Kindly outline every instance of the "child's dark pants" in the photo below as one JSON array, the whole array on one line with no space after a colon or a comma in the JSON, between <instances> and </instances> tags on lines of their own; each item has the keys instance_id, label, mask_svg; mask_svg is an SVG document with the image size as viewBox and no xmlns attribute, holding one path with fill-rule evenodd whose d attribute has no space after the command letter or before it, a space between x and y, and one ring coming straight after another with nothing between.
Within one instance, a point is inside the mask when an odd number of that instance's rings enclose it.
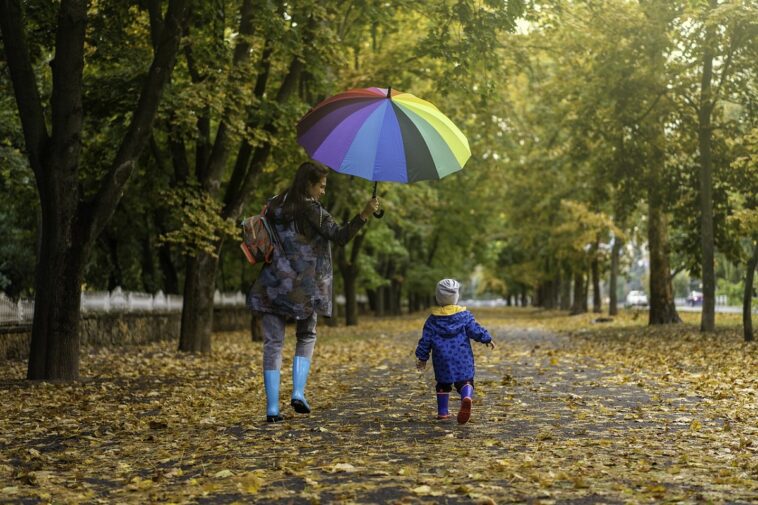
<instances>
[{"instance_id":1,"label":"child's dark pants","mask_svg":"<svg viewBox=\"0 0 758 505\"><path fill-rule=\"evenodd\" d=\"M464 385L468 384L472 386L475 384L472 378L468 380L460 381L453 383L436 383L436 392L447 392L447 393L451 392L453 384L455 386L456 390L460 395L461 389Z\"/></svg>"}]
</instances>

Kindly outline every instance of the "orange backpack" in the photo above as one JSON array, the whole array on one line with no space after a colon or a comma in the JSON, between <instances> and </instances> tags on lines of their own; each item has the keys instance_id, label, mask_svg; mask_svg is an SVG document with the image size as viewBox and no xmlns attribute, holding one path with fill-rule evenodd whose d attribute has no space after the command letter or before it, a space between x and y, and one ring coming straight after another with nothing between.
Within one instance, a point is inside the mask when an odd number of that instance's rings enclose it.
<instances>
[{"instance_id":1,"label":"orange backpack","mask_svg":"<svg viewBox=\"0 0 758 505\"><path fill-rule=\"evenodd\" d=\"M264 205L262 211L258 214L244 219L241 224L242 228L243 241L240 246L248 262L252 265L262 262L267 263L271 262L274 249L281 243L274 227L267 217L268 205Z\"/></svg>"}]
</instances>

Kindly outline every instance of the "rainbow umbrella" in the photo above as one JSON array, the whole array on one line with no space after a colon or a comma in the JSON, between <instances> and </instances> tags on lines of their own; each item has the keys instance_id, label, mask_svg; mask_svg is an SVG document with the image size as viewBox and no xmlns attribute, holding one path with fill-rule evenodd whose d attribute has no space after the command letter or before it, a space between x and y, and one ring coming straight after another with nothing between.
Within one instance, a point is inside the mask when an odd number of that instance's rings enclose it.
<instances>
[{"instance_id":1,"label":"rainbow umbrella","mask_svg":"<svg viewBox=\"0 0 758 505\"><path fill-rule=\"evenodd\" d=\"M467 139L457 127L432 104L411 94L385 88L352 89L323 100L307 113L297 125L298 142L313 159L341 173L358 176L375 182L388 181L403 183L439 179L460 170L471 155Z\"/></svg>"}]
</instances>

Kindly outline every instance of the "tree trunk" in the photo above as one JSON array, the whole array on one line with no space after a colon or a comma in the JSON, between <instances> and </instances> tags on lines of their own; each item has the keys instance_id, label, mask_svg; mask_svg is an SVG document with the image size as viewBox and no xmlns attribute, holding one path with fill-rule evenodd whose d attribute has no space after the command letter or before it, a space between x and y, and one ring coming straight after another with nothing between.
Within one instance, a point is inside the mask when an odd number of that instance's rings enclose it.
<instances>
[{"instance_id":1,"label":"tree trunk","mask_svg":"<svg viewBox=\"0 0 758 505\"><path fill-rule=\"evenodd\" d=\"M649 325L678 323L682 322L675 308L669 260L669 248L667 230L667 219L663 209L661 185L656 174L652 174L650 185L648 189L648 239L650 259L650 296ZM652 170L657 171L659 167L653 167Z\"/></svg>"},{"instance_id":2,"label":"tree trunk","mask_svg":"<svg viewBox=\"0 0 758 505\"><path fill-rule=\"evenodd\" d=\"M591 271L593 290L593 313L602 313L602 298L600 282L600 273L598 253L599 245L599 241L596 241L593 246L593 252L594 252L591 263Z\"/></svg>"},{"instance_id":3,"label":"tree trunk","mask_svg":"<svg viewBox=\"0 0 758 505\"><path fill-rule=\"evenodd\" d=\"M120 264L118 252L118 240L106 231L101 237L100 243L105 247L107 256L110 261L110 271L108 277L108 282L107 287L110 292L124 285L122 271Z\"/></svg>"},{"instance_id":4,"label":"tree trunk","mask_svg":"<svg viewBox=\"0 0 758 505\"><path fill-rule=\"evenodd\" d=\"M573 285L573 300L570 311L570 315L577 315L586 312L586 293L584 283L584 275L582 271L575 271Z\"/></svg>"},{"instance_id":5,"label":"tree trunk","mask_svg":"<svg viewBox=\"0 0 758 505\"><path fill-rule=\"evenodd\" d=\"M158 286L159 284L157 278L153 252L154 248L149 234L140 239L142 256L141 265L141 279L143 292L154 293L158 291ZM146 229L150 229L150 227L146 225Z\"/></svg>"},{"instance_id":6,"label":"tree trunk","mask_svg":"<svg viewBox=\"0 0 758 505\"><path fill-rule=\"evenodd\" d=\"M368 304L369 310L370 310L375 313L376 313L376 292L375 290L367 289L366 292L368 300Z\"/></svg>"},{"instance_id":7,"label":"tree trunk","mask_svg":"<svg viewBox=\"0 0 758 505\"><path fill-rule=\"evenodd\" d=\"M615 237L611 253L611 262L609 284L609 309L608 314L613 316L618 314L618 305L617 284L619 265L620 256L623 246L623 242L617 237Z\"/></svg>"},{"instance_id":8,"label":"tree trunk","mask_svg":"<svg viewBox=\"0 0 758 505\"><path fill-rule=\"evenodd\" d=\"M703 301L700 332L710 332L715 330L715 287L714 254L713 206L712 195L713 188L712 175L712 162L711 143L712 139L711 118L714 103L711 85L713 69L715 29L713 25L707 25L704 43L703 68L700 102L698 114L699 123L698 128L698 136L700 156L700 199L702 263ZM716 9L717 5L717 0L710 0L710 10Z\"/></svg>"},{"instance_id":9,"label":"tree trunk","mask_svg":"<svg viewBox=\"0 0 758 505\"><path fill-rule=\"evenodd\" d=\"M187 4L185 0L172 0L166 12L163 32L130 122L112 163L96 188L96 195L89 201L81 200L79 174L83 117L82 96L83 92L84 48L88 2L79 0L59 3L52 72L52 90L49 111L52 135L48 135L44 110L27 47L20 1L0 1L0 19L5 57L12 81L30 164L34 172L42 208L42 220L35 283L35 310L27 378L76 380L79 373L79 316L83 271L93 244L113 214L140 154L147 142L158 105L174 64Z\"/></svg>"},{"instance_id":10,"label":"tree trunk","mask_svg":"<svg viewBox=\"0 0 758 505\"><path fill-rule=\"evenodd\" d=\"M35 305L30 353L27 372L27 378L31 380L48 379L57 380L75 380L79 378L79 359L80 339L79 330L81 289L86 253L72 237L74 233L70 220L63 215L49 216L49 206L43 205L43 215L48 214L47 219L43 218L43 230L35 275ZM68 216L73 214L74 209L68 209ZM63 210L59 204L57 211ZM72 194L74 203L77 197Z\"/></svg>"},{"instance_id":11,"label":"tree trunk","mask_svg":"<svg viewBox=\"0 0 758 505\"><path fill-rule=\"evenodd\" d=\"M375 316L381 317L385 315L384 294L385 287L378 287L375 291Z\"/></svg>"},{"instance_id":12,"label":"tree trunk","mask_svg":"<svg viewBox=\"0 0 758 505\"><path fill-rule=\"evenodd\" d=\"M546 309L551 310L556 308L560 281L557 279L552 279L544 282L539 286L536 292L537 294L537 305Z\"/></svg>"},{"instance_id":13,"label":"tree trunk","mask_svg":"<svg viewBox=\"0 0 758 505\"><path fill-rule=\"evenodd\" d=\"M562 268L561 273L560 303L560 310L570 311L571 307L571 273L570 269L566 268Z\"/></svg>"},{"instance_id":14,"label":"tree trunk","mask_svg":"<svg viewBox=\"0 0 758 505\"><path fill-rule=\"evenodd\" d=\"M356 283L359 272L358 263L358 257L366 234L363 232L357 235L352 239L349 252L347 245L338 248L336 254L338 267L342 275L344 287L345 304L345 320L347 326L358 325L357 296Z\"/></svg>"},{"instance_id":15,"label":"tree trunk","mask_svg":"<svg viewBox=\"0 0 758 505\"><path fill-rule=\"evenodd\" d=\"M356 296L356 287L357 273L355 268L341 268L341 270L344 288L345 304L345 322L347 326L353 326L358 324L358 318Z\"/></svg>"},{"instance_id":16,"label":"tree trunk","mask_svg":"<svg viewBox=\"0 0 758 505\"><path fill-rule=\"evenodd\" d=\"M402 282L395 277L391 282L390 290L391 294L392 308L392 315L401 315L402 311Z\"/></svg>"},{"instance_id":17,"label":"tree trunk","mask_svg":"<svg viewBox=\"0 0 758 505\"><path fill-rule=\"evenodd\" d=\"M549 308L550 288L550 282L546 280L539 284L534 290L534 295L533 306L542 308L547 309Z\"/></svg>"},{"instance_id":18,"label":"tree trunk","mask_svg":"<svg viewBox=\"0 0 758 505\"><path fill-rule=\"evenodd\" d=\"M213 311L215 287L214 281L218 264L218 258L204 252L200 252L194 257L188 258L187 262L182 315L179 346L180 351L191 352L210 353L213 318ZM216 250L220 250L220 245Z\"/></svg>"},{"instance_id":19,"label":"tree trunk","mask_svg":"<svg viewBox=\"0 0 758 505\"><path fill-rule=\"evenodd\" d=\"M583 282L583 292L581 297L582 309L582 313L587 313L589 309L588 308L588 299L590 279L589 278L589 270L587 273L587 277L584 277Z\"/></svg>"},{"instance_id":20,"label":"tree trunk","mask_svg":"<svg viewBox=\"0 0 758 505\"><path fill-rule=\"evenodd\" d=\"M171 254L170 246L166 244L161 244L158 248L158 257L163 280L163 291L167 294L178 294L180 290L179 283L179 279L176 266L174 264Z\"/></svg>"},{"instance_id":21,"label":"tree trunk","mask_svg":"<svg viewBox=\"0 0 758 505\"><path fill-rule=\"evenodd\" d=\"M747 267L744 292L743 297L743 323L744 337L745 341L750 342L754 340L752 321L752 303L753 291L754 275L758 262L758 241L753 246L753 252L752 256L748 262Z\"/></svg>"},{"instance_id":22,"label":"tree trunk","mask_svg":"<svg viewBox=\"0 0 758 505\"><path fill-rule=\"evenodd\" d=\"M54 59L50 62L53 82L51 105L52 136L48 135L41 99L38 94L36 78L29 57L20 2L0 1L0 26L2 30L4 53L12 81L30 164L34 172L41 205L41 221L35 275L35 307L27 379L49 379L76 380L79 372L79 317L80 293L84 259L88 244L83 241L81 223L77 215L79 200L79 170L83 117L82 102L86 3L81 1L61 4L59 8Z\"/></svg>"}]
</instances>

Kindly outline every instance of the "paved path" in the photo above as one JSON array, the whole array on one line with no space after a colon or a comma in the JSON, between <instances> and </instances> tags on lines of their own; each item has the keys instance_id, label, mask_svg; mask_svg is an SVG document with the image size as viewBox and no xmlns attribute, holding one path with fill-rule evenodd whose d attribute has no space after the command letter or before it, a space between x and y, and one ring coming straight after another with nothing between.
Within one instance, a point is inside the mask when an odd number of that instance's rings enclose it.
<instances>
[{"instance_id":1,"label":"paved path","mask_svg":"<svg viewBox=\"0 0 758 505\"><path fill-rule=\"evenodd\" d=\"M729 424L707 416L708 400L689 394L654 376L616 369L578 353L571 339L539 330L495 329L496 350L476 344L477 370L474 412L468 425L436 420L433 371L418 373L413 364L417 332L371 339L323 341L318 346L307 394L315 411L309 416L296 416L286 407L287 422L274 424L263 423L264 397L260 383L260 344L250 344L243 335L219 345L212 357L175 354L170 344L120 355L94 355L87 365L95 378L77 386L34 385L12 380L0 388L0 399L25 398L12 418L1 418L8 431L0 437L0 503L80 502L275 503L480 504L503 503L560 503L564 504L690 502L756 503L758 471L750 441L723 439ZM109 378L109 360L125 360L132 375ZM283 398L289 391L289 378L283 378ZM459 406L451 394L451 411Z\"/></svg>"},{"instance_id":2,"label":"paved path","mask_svg":"<svg viewBox=\"0 0 758 505\"><path fill-rule=\"evenodd\" d=\"M553 503L624 503L631 499L642 502L668 498L687 500L707 499L709 491L719 492L718 486L676 478L680 461L689 449L678 442L689 428L700 399L658 392L655 384L639 384L589 359L569 353L569 339L540 331L502 330L495 336L499 346L493 353L482 346L476 347L478 366L474 413L468 425L436 420L432 370L420 374L413 369L413 334L390 343L408 351L404 358L393 357L372 368L350 365L341 370L319 371L316 383L339 379L339 401L320 405L312 417L294 419L284 426L260 426L255 429L276 441L270 453L258 460L276 466L278 461L290 461L292 450L299 450L303 464L276 485L302 494L279 497L290 503L307 503L315 495L324 503L344 501L360 503ZM630 471L643 473L642 481L629 475ZM318 482L318 486L309 494L309 482ZM458 408L451 394L451 411ZM674 476L667 482L661 476Z\"/></svg>"}]
</instances>

